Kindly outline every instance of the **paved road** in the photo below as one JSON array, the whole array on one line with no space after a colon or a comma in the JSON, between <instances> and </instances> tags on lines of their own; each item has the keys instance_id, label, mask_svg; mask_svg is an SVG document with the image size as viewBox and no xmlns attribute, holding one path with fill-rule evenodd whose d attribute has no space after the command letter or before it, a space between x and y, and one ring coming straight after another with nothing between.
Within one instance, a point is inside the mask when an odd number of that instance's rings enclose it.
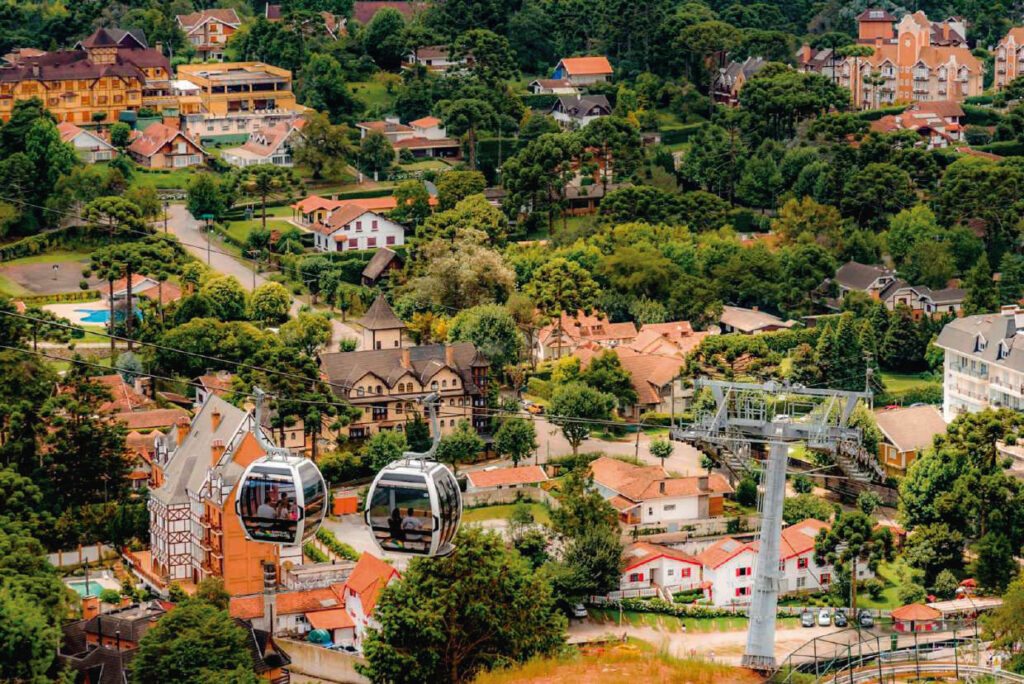
<instances>
[{"instance_id":1,"label":"paved road","mask_svg":"<svg viewBox=\"0 0 1024 684\"><path fill-rule=\"evenodd\" d=\"M171 204L169 208L169 217L168 224L169 232L176 236L186 249L204 263L208 263L212 269L224 274L234 276L246 290L250 291L267 281L265 277L253 271L248 264L226 253L216 244L209 249L207 235L200 230L200 224L188 211L184 205ZM337 351L341 338L355 338L361 344L361 335L356 329L332 317L333 338L331 346L327 351ZM295 317L305 303L293 296L290 312Z\"/></svg>"}]
</instances>

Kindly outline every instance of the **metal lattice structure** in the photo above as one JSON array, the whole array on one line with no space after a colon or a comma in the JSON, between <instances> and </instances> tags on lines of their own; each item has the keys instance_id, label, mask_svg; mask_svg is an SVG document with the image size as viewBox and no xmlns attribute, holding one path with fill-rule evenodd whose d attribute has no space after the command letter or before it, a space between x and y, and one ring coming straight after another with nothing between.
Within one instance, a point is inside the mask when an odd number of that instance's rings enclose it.
<instances>
[{"instance_id":1,"label":"metal lattice structure","mask_svg":"<svg viewBox=\"0 0 1024 684\"><path fill-rule=\"evenodd\" d=\"M860 429L848 425L858 401L871 399L870 393L789 386L775 382L759 383L741 383L700 379L695 382L697 390L708 388L715 401L715 408L698 412L692 424L673 430L673 437L714 453L734 471L749 471L751 446L755 444L767 445L769 452L763 473L759 506L761 517L760 545L755 572L747 645L742 661L744 666L760 670L775 670L774 642L777 602L780 587L779 554L789 445L804 442L809 449L827 452L849 477L868 482L875 476L871 464L881 472L873 456L865 458Z\"/></svg>"}]
</instances>

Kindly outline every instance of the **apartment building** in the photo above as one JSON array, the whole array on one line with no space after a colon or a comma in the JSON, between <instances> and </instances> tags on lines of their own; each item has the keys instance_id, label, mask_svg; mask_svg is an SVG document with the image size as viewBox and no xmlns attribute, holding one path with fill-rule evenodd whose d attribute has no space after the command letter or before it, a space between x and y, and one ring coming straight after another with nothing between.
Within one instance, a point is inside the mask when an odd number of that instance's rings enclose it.
<instances>
[{"instance_id":1,"label":"apartment building","mask_svg":"<svg viewBox=\"0 0 1024 684\"><path fill-rule=\"evenodd\" d=\"M853 104L864 109L886 106L899 102L961 101L970 96L980 95L983 89L983 65L970 51L963 36L965 31L962 20L951 18L934 23L921 11L906 14L898 22L884 10L867 10L858 19L860 42L874 47L874 54L868 57L849 57L841 60L835 70L839 85L851 90ZM881 81L876 84L865 82L866 77L879 76Z\"/></svg>"},{"instance_id":2,"label":"apartment building","mask_svg":"<svg viewBox=\"0 0 1024 684\"><path fill-rule=\"evenodd\" d=\"M487 411L487 390L489 362L472 343L458 343L372 349L361 351L322 354L322 368L336 396L348 402L362 413L342 430L352 439L363 439L378 432L390 430L404 431L406 422L423 413L423 407L416 401L433 392L439 393L441 400L440 413L442 435L455 430L459 422L467 421L483 435L489 429L490 421Z\"/></svg>"},{"instance_id":3,"label":"apartment building","mask_svg":"<svg viewBox=\"0 0 1024 684\"><path fill-rule=\"evenodd\" d=\"M185 34L187 39L195 48L200 57L206 60L221 60L224 56L224 50L229 39L242 24L235 10L230 9L211 9L176 16L178 25Z\"/></svg>"},{"instance_id":4,"label":"apartment building","mask_svg":"<svg viewBox=\"0 0 1024 684\"><path fill-rule=\"evenodd\" d=\"M0 119L7 122L16 101L38 97L59 122L84 123L117 122L122 112L136 112L142 107L160 109L175 102L170 96L171 65L159 48L150 48L141 31L110 28L100 28L70 49L52 52L20 50L5 66L0 67Z\"/></svg>"},{"instance_id":5,"label":"apartment building","mask_svg":"<svg viewBox=\"0 0 1024 684\"><path fill-rule=\"evenodd\" d=\"M1017 332L1024 329L1024 310L1013 306L1004 306L999 313L982 314L955 319L943 328L935 344L945 351L943 371L943 419L949 423L960 414L977 412L989 407L1005 407L1024 412L1024 350L1016 341Z\"/></svg>"},{"instance_id":6,"label":"apartment building","mask_svg":"<svg viewBox=\"0 0 1024 684\"><path fill-rule=\"evenodd\" d=\"M129 553L127 558L136 574L155 591L165 594L170 583L192 586L209 577L221 577L228 592L234 595L262 592L264 587L263 562L271 562L280 569L282 563L302 564L301 548L247 541L234 507L236 487L246 466L266 454L253 433L257 428L252 413L233 406L215 394L210 394L192 421L181 421L174 432L157 441L153 467L162 485L152 490L148 505L150 517L150 551Z\"/></svg>"},{"instance_id":7,"label":"apartment building","mask_svg":"<svg viewBox=\"0 0 1024 684\"><path fill-rule=\"evenodd\" d=\"M307 109L297 104L290 71L259 62L226 62L218 64L183 64L178 67L177 78L196 86L194 97L198 98L198 114L183 114L185 132L196 138L212 138L245 134L283 122L290 121Z\"/></svg>"}]
</instances>

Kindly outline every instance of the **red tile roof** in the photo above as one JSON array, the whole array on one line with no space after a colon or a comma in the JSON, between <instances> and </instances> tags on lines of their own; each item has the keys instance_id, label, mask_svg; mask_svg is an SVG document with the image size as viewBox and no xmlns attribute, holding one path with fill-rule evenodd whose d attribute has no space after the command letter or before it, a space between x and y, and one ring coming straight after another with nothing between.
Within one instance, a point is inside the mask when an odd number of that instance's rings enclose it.
<instances>
[{"instance_id":1,"label":"red tile roof","mask_svg":"<svg viewBox=\"0 0 1024 684\"><path fill-rule=\"evenodd\" d=\"M723 476L712 473L707 479L707 489L702 489L698 486L703 476L671 477L659 466L638 466L608 457L600 457L589 465L595 482L622 495L630 500L638 502L656 498L697 496L701 494L719 495L733 491Z\"/></svg>"},{"instance_id":2,"label":"red tile roof","mask_svg":"<svg viewBox=\"0 0 1024 684\"><path fill-rule=\"evenodd\" d=\"M302 614L325 610L329 610L343 608L343 600L336 592L329 588L300 591L292 591L275 594L275 610L277 614L282 615ZM233 597L229 605L229 614L233 617L248 619L263 617L263 598L260 594L255 596Z\"/></svg>"},{"instance_id":3,"label":"red tile roof","mask_svg":"<svg viewBox=\"0 0 1024 684\"><path fill-rule=\"evenodd\" d=\"M355 623L345 609L340 608L338 609L324 610L308 613L306 616L312 628L330 630L336 629L355 628Z\"/></svg>"},{"instance_id":4,"label":"red tile roof","mask_svg":"<svg viewBox=\"0 0 1024 684\"><path fill-rule=\"evenodd\" d=\"M529 484L546 481L548 478L542 466L526 466L524 467L508 467L468 472L467 477L473 487L490 487Z\"/></svg>"},{"instance_id":5,"label":"red tile roof","mask_svg":"<svg viewBox=\"0 0 1024 684\"><path fill-rule=\"evenodd\" d=\"M636 542L626 548L623 555L626 560L626 566L622 572L627 571L663 557L670 558L679 561L699 565L699 561L694 557L682 551L665 546L646 542Z\"/></svg>"},{"instance_id":6,"label":"red tile roof","mask_svg":"<svg viewBox=\"0 0 1024 684\"><path fill-rule=\"evenodd\" d=\"M401 578L400 573L394 568L372 554L364 552L360 557L355 567L347 580L345 587L359 595L364 615L371 615L381 591L393 578Z\"/></svg>"},{"instance_id":7,"label":"red tile roof","mask_svg":"<svg viewBox=\"0 0 1024 684\"><path fill-rule=\"evenodd\" d=\"M208 20L215 20L233 27L238 27L241 23L237 14L234 9L210 9L176 16L183 29L187 32Z\"/></svg>"},{"instance_id":8,"label":"red tile roof","mask_svg":"<svg viewBox=\"0 0 1024 684\"><path fill-rule=\"evenodd\" d=\"M746 551L756 552L752 545L744 543L731 537L727 537L719 540L714 544L695 556L695 558L701 565L711 568L716 568L732 558Z\"/></svg>"},{"instance_id":9,"label":"red tile roof","mask_svg":"<svg viewBox=\"0 0 1024 684\"><path fill-rule=\"evenodd\" d=\"M926 605L914 603L902 606L891 611L891 616L894 620L903 621L929 621L941 619L941 611Z\"/></svg>"},{"instance_id":10,"label":"red tile roof","mask_svg":"<svg viewBox=\"0 0 1024 684\"><path fill-rule=\"evenodd\" d=\"M177 424L180 419L189 419L189 414L183 409L178 408L174 409L157 409L116 413L113 420L123 423L130 430L136 430L160 428L169 428Z\"/></svg>"},{"instance_id":11,"label":"red tile roof","mask_svg":"<svg viewBox=\"0 0 1024 684\"><path fill-rule=\"evenodd\" d=\"M132 385L125 382L119 373L105 376L97 376L92 378L93 381L105 386L113 398L101 405L100 412L107 413L120 413L133 411L142 408L146 408L154 405L153 401L136 391Z\"/></svg>"},{"instance_id":12,"label":"red tile roof","mask_svg":"<svg viewBox=\"0 0 1024 684\"><path fill-rule=\"evenodd\" d=\"M814 549L815 545L815 539L819 531L823 529L830 529L830 524L813 518L801 521L787 527L781 533L780 555L782 560L803 554Z\"/></svg>"},{"instance_id":13,"label":"red tile roof","mask_svg":"<svg viewBox=\"0 0 1024 684\"><path fill-rule=\"evenodd\" d=\"M229 616L242 619L253 619L263 617L263 598L260 594L254 596L232 597L229 603Z\"/></svg>"},{"instance_id":14,"label":"red tile roof","mask_svg":"<svg viewBox=\"0 0 1024 684\"><path fill-rule=\"evenodd\" d=\"M200 152L203 152L202 148L178 129L156 122L147 127L144 131L133 140L129 146L130 151L144 157L150 157L157 153L164 145L169 143L179 136L185 139Z\"/></svg>"},{"instance_id":15,"label":"red tile roof","mask_svg":"<svg viewBox=\"0 0 1024 684\"><path fill-rule=\"evenodd\" d=\"M596 57L584 57L564 58L560 61L568 75L609 75L613 73L613 69L607 57L601 56Z\"/></svg>"},{"instance_id":16,"label":"red tile roof","mask_svg":"<svg viewBox=\"0 0 1024 684\"><path fill-rule=\"evenodd\" d=\"M441 119L434 117L426 117L409 122L411 127L428 128L438 126L442 123Z\"/></svg>"},{"instance_id":17,"label":"red tile roof","mask_svg":"<svg viewBox=\"0 0 1024 684\"><path fill-rule=\"evenodd\" d=\"M461 145L460 141L449 138L433 139L417 136L396 141L391 145L396 148L409 148L414 149L425 148L456 147Z\"/></svg>"},{"instance_id":18,"label":"red tile roof","mask_svg":"<svg viewBox=\"0 0 1024 684\"><path fill-rule=\"evenodd\" d=\"M325 209L330 210L341 206L342 202L321 197L317 195L311 195L290 205L291 208L305 214L321 209Z\"/></svg>"}]
</instances>

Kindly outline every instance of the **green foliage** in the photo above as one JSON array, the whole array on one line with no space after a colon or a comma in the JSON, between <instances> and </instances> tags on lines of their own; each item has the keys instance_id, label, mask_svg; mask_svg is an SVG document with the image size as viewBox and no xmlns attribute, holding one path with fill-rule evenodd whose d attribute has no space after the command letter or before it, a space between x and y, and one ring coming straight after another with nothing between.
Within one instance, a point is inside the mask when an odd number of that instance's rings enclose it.
<instances>
[{"instance_id":1,"label":"green foliage","mask_svg":"<svg viewBox=\"0 0 1024 684\"><path fill-rule=\"evenodd\" d=\"M0 679L7 681L47 681L47 675L55 659L61 634L56 619L31 598L7 586L0 588Z\"/></svg>"},{"instance_id":2,"label":"green foliage","mask_svg":"<svg viewBox=\"0 0 1024 684\"><path fill-rule=\"evenodd\" d=\"M610 419L612 410L616 404L616 396L604 393L580 382L573 382L558 387L553 391L548 410L551 422L559 426L563 434L572 447L574 455L578 453L578 447L589 435L591 428L598 426L593 421Z\"/></svg>"},{"instance_id":3,"label":"green foliage","mask_svg":"<svg viewBox=\"0 0 1024 684\"><path fill-rule=\"evenodd\" d=\"M1014 577L1018 575L1020 571L1010 541L1005 535L995 531L989 531L971 548L976 556L970 567L971 576L977 581L981 590L997 595L1003 593Z\"/></svg>"},{"instance_id":4,"label":"green foliage","mask_svg":"<svg viewBox=\"0 0 1024 684\"><path fill-rule=\"evenodd\" d=\"M674 448L672 442L667 439L661 438L651 440L649 449L652 456L661 459L663 464L672 455Z\"/></svg>"},{"instance_id":5,"label":"green foliage","mask_svg":"<svg viewBox=\"0 0 1024 684\"><path fill-rule=\"evenodd\" d=\"M354 548L347 544L338 540L333 532L324 527L317 529L316 539L338 556L345 559L352 560L358 560L360 554Z\"/></svg>"},{"instance_id":6,"label":"green foliage","mask_svg":"<svg viewBox=\"0 0 1024 684\"><path fill-rule=\"evenodd\" d=\"M758 493L756 481L750 477L744 477L738 484L735 491L735 496L736 502L745 507L752 507L756 506Z\"/></svg>"},{"instance_id":7,"label":"green foliage","mask_svg":"<svg viewBox=\"0 0 1024 684\"><path fill-rule=\"evenodd\" d=\"M511 315L505 307L495 304L485 304L460 311L450 322L447 339L451 342L472 342L476 347L490 362L493 368L502 368L516 361L523 340Z\"/></svg>"},{"instance_id":8,"label":"green foliage","mask_svg":"<svg viewBox=\"0 0 1024 684\"><path fill-rule=\"evenodd\" d=\"M516 466L522 461L527 459L538 447L536 439L536 432L533 422L522 418L512 417L503 420L495 435L495 447L498 453L511 459Z\"/></svg>"},{"instance_id":9,"label":"green foliage","mask_svg":"<svg viewBox=\"0 0 1024 684\"><path fill-rule=\"evenodd\" d=\"M783 518L787 524L794 524L803 520L812 518L828 522L833 514L833 508L828 502L809 493L801 493L794 497L788 497L784 500L783 511Z\"/></svg>"},{"instance_id":10,"label":"green foliage","mask_svg":"<svg viewBox=\"0 0 1024 684\"><path fill-rule=\"evenodd\" d=\"M206 173L201 173L193 176L187 186L187 208L192 216L199 219L205 215L211 215L216 219L220 218L228 208L228 204L225 190L214 175Z\"/></svg>"},{"instance_id":11,"label":"green foliage","mask_svg":"<svg viewBox=\"0 0 1024 684\"><path fill-rule=\"evenodd\" d=\"M314 563L323 563L331 561L328 556L311 542L309 542L303 545L303 554L307 557Z\"/></svg>"},{"instance_id":12,"label":"green foliage","mask_svg":"<svg viewBox=\"0 0 1024 684\"><path fill-rule=\"evenodd\" d=\"M364 444L360 451L361 458L370 465L374 471L378 471L385 467L393 461L397 460L408 447L404 433L392 431L381 431L371 436Z\"/></svg>"},{"instance_id":13,"label":"green foliage","mask_svg":"<svg viewBox=\"0 0 1024 684\"><path fill-rule=\"evenodd\" d=\"M220 320L225 322L243 320L246 316L248 305L248 295L235 277L225 275L209 279L199 290L199 294L210 303L212 314Z\"/></svg>"},{"instance_id":14,"label":"green foliage","mask_svg":"<svg viewBox=\"0 0 1024 684\"><path fill-rule=\"evenodd\" d=\"M791 479L791 484L794 490L799 494L810 494L814 486L810 478L804 475L796 474Z\"/></svg>"},{"instance_id":15,"label":"green foliage","mask_svg":"<svg viewBox=\"0 0 1024 684\"><path fill-rule=\"evenodd\" d=\"M927 597L927 591L923 586L914 582L901 583L897 590L897 600L901 605L905 605L919 603L924 603Z\"/></svg>"},{"instance_id":16,"label":"green foliage","mask_svg":"<svg viewBox=\"0 0 1024 684\"><path fill-rule=\"evenodd\" d=\"M451 465L453 471L457 472L457 463L473 460L483 451L485 443L468 421L460 421L455 430L442 437L437 449L436 456L438 460Z\"/></svg>"},{"instance_id":17,"label":"green foliage","mask_svg":"<svg viewBox=\"0 0 1024 684\"><path fill-rule=\"evenodd\" d=\"M637 402L637 394L632 384L630 373L622 365L618 355L614 350L606 350L599 355L593 358L585 370L580 373L579 379L587 385L602 393L614 396L621 405L630 405Z\"/></svg>"},{"instance_id":18,"label":"green foliage","mask_svg":"<svg viewBox=\"0 0 1024 684\"><path fill-rule=\"evenodd\" d=\"M266 282L257 287L250 296L248 307L248 317L252 320L256 320L272 326L287 322L291 299L289 293L281 284L273 282Z\"/></svg>"}]
</instances>

